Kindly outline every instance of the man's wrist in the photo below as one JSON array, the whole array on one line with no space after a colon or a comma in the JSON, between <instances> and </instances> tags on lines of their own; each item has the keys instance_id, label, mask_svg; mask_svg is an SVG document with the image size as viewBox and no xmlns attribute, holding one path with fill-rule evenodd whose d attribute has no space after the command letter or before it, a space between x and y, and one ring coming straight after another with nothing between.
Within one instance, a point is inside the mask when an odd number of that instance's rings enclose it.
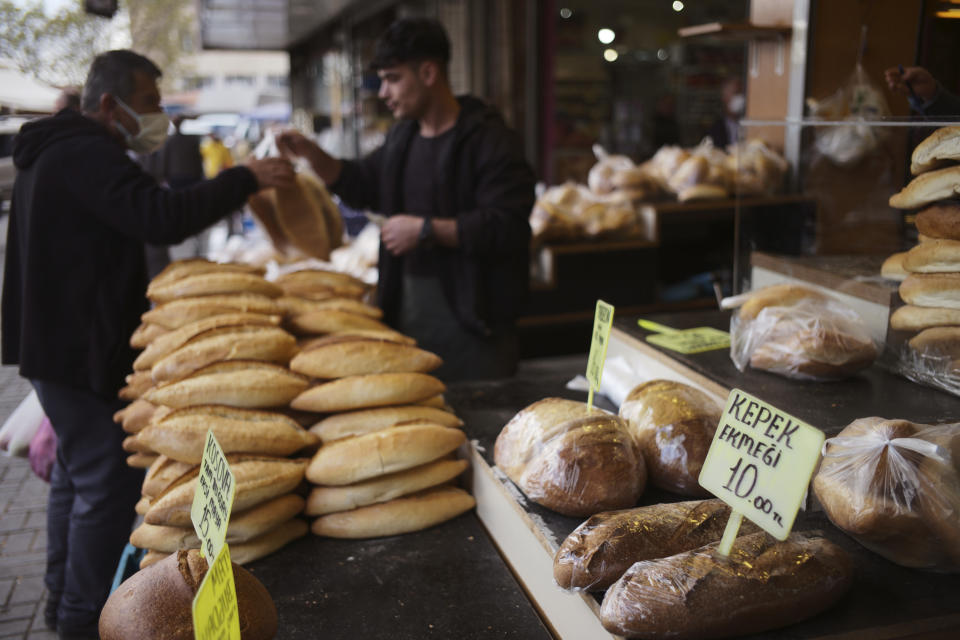
<instances>
[{"instance_id":1,"label":"man's wrist","mask_svg":"<svg viewBox=\"0 0 960 640\"><path fill-rule=\"evenodd\" d=\"M418 237L418 241L417 243L419 247L428 249L433 247L435 240L433 231L432 218L428 216L423 218L423 222Z\"/></svg>"}]
</instances>

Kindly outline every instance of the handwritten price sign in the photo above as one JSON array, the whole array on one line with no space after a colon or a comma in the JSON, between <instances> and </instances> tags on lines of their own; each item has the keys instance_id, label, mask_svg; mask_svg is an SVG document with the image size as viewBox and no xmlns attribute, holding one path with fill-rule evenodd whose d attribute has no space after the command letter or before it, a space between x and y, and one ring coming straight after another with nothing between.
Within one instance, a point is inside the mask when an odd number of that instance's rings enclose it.
<instances>
[{"instance_id":1,"label":"handwritten price sign","mask_svg":"<svg viewBox=\"0 0 960 640\"><path fill-rule=\"evenodd\" d=\"M615 307L599 299L596 306L594 323L586 375L589 384L588 401L588 407L592 407L592 403L594 391L599 390L606 356L610 332L612 325Z\"/></svg>"},{"instance_id":2,"label":"handwritten price sign","mask_svg":"<svg viewBox=\"0 0 960 640\"><path fill-rule=\"evenodd\" d=\"M789 535L818 459L825 436L821 431L738 389L731 392L699 477L699 484L730 505L733 513L720 546L722 554L728 537L731 546L742 516L746 517L779 540L784 540ZM733 533L727 535L734 524Z\"/></svg>"},{"instance_id":3,"label":"handwritten price sign","mask_svg":"<svg viewBox=\"0 0 960 640\"><path fill-rule=\"evenodd\" d=\"M194 629L194 637L198 640L241 640L237 596L228 545L223 545L215 560L211 563L194 599L192 606Z\"/></svg>"},{"instance_id":4,"label":"handwritten price sign","mask_svg":"<svg viewBox=\"0 0 960 640\"><path fill-rule=\"evenodd\" d=\"M225 541L228 524L236 489L234 477L227 460L212 431L208 430L198 478L198 483L191 509L191 519L197 534L201 541L201 550L210 563L216 558Z\"/></svg>"}]
</instances>

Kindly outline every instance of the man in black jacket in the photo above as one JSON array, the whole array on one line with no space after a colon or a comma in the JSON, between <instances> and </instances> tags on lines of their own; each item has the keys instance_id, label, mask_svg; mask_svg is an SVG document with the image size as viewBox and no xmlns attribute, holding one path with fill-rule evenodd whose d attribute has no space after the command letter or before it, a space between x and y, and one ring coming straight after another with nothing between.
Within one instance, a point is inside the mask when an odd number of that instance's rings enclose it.
<instances>
[{"instance_id":1,"label":"man in black jacket","mask_svg":"<svg viewBox=\"0 0 960 640\"><path fill-rule=\"evenodd\" d=\"M411 18L397 20L378 41L373 64L381 80L380 96L399 121L390 131L383 146L357 162L332 158L299 133L286 132L277 139L282 151L307 158L320 177L351 207L373 209L389 216L381 230L378 300L388 322L445 360L437 375L446 380L508 376L515 370L518 352L515 321L527 291L530 231L528 217L534 201L534 173L524 158L520 141L493 108L470 96L454 97L446 74L451 48L442 26L434 20Z\"/></svg>"},{"instance_id":2,"label":"man in black jacket","mask_svg":"<svg viewBox=\"0 0 960 640\"><path fill-rule=\"evenodd\" d=\"M123 406L116 397L135 358L128 341L147 306L144 243L170 244L192 235L241 206L259 188L293 184L292 166L284 160L259 161L221 173L217 178L177 192L162 188L127 155L127 148L146 153L164 142L168 123L160 107L159 70L151 61L130 51L110 51L94 59L82 94L82 113L70 110L24 125L14 145L14 161L18 169L10 213L2 301L2 363L19 365L20 374L30 380L58 437L57 459L52 472L48 512L47 566L45 581L48 591L47 623L63 638L97 638L97 621L131 528L144 474L127 466L121 444L124 434L112 420L112 414Z\"/></svg>"}]
</instances>

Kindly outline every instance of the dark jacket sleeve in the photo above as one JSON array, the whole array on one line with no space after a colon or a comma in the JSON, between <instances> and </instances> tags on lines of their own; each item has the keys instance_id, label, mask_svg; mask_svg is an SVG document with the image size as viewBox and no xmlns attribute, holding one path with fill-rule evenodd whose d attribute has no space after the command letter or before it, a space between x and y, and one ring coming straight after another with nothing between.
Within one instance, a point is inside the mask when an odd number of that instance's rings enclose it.
<instances>
[{"instance_id":1,"label":"dark jacket sleeve","mask_svg":"<svg viewBox=\"0 0 960 640\"><path fill-rule=\"evenodd\" d=\"M174 244L202 230L243 205L248 197L257 190L256 177L245 166L228 169L215 178L180 191L173 191L162 187L118 147L98 140L66 148L62 158L64 170L63 184L71 197L91 211L106 225L126 235L152 244ZM85 167L81 172L75 167Z\"/></svg>"},{"instance_id":2,"label":"dark jacket sleeve","mask_svg":"<svg viewBox=\"0 0 960 640\"><path fill-rule=\"evenodd\" d=\"M458 213L458 237L461 249L465 255L488 255L525 250L530 240L529 215L533 205L535 177L531 168L524 158L518 136L502 127L493 130L481 146L477 166L476 209Z\"/></svg>"},{"instance_id":3,"label":"dark jacket sleeve","mask_svg":"<svg viewBox=\"0 0 960 640\"><path fill-rule=\"evenodd\" d=\"M359 160L342 160L341 172L336 182L329 187L336 194L350 207L356 209L375 209L380 201L379 196L379 183L383 157L383 148L382 146Z\"/></svg>"},{"instance_id":4,"label":"dark jacket sleeve","mask_svg":"<svg viewBox=\"0 0 960 640\"><path fill-rule=\"evenodd\" d=\"M960 97L946 90L938 82L938 88L937 92L932 99L922 104L918 104L919 101L915 99L910 100L911 106L920 113L926 116L960 116Z\"/></svg>"}]
</instances>

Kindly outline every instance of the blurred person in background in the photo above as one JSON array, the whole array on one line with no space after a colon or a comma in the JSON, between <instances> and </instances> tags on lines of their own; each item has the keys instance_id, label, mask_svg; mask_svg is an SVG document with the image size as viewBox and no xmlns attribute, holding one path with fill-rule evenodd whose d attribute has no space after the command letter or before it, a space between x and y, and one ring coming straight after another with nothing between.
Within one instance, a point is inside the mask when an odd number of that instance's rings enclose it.
<instances>
[{"instance_id":1,"label":"blurred person in background","mask_svg":"<svg viewBox=\"0 0 960 640\"><path fill-rule=\"evenodd\" d=\"M80 112L67 109L24 125L15 143L14 160L18 170L10 212L0 317L3 364L18 364L20 375L30 380L58 438L56 462L52 471L48 506L45 622L64 639L98 638L97 623L135 517L134 506L139 497L144 471L128 467L121 443L125 435L111 417L126 404L116 398L135 357L128 341L147 307L144 242L169 244L181 241L243 205L247 198L261 188L293 185L292 165L281 159L262 160L222 172L217 178L177 191L163 188L128 155L128 150L146 154L162 146L169 130L157 83L162 72L147 58L126 49L99 54L92 63L82 94Z\"/></svg>"},{"instance_id":2,"label":"blurred person in background","mask_svg":"<svg viewBox=\"0 0 960 640\"><path fill-rule=\"evenodd\" d=\"M722 84L721 97L723 105L723 115L716 120L709 130L708 134L716 148L724 149L729 145L737 143L740 131L740 119L744 116L746 104L742 80L738 77L731 77Z\"/></svg>"},{"instance_id":3,"label":"blurred person in background","mask_svg":"<svg viewBox=\"0 0 960 640\"><path fill-rule=\"evenodd\" d=\"M203 166L204 172L207 178L212 178L217 176L222 170L233 166L233 157L229 149L222 141L217 133L212 132L203 141L200 146L200 150L203 160Z\"/></svg>"},{"instance_id":4,"label":"blurred person in background","mask_svg":"<svg viewBox=\"0 0 960 640\"><path fill-rule=\"evenodd\" d=\"M528 289L530 227L527 220L534 201L534 173L524 158L521 141L494 108L471 96L454 96L449 81L450 42L440 22L421 18L404 18L392 24L377 42L372 66L381 78L379 96L399 121L389 130L384 145L358 161L334 159L312 141L292 130L277 137L281 152L307 158L318 175L351 208L376 210L388 216L382 227L379 260L378 301L387 322L445 360L436 375L445 380L497 378L513 375L519 357L515 321Z\"/></svg>"},{"instance_id":5,"label":"blurred person in background","mask_svg":"<svg viewBox=\"0 0 960 640\"><path fill-rule=\"evenodd\" d=\"M887 69L884 74L889 89L894 92L907 97L911 109L918 114L926 116L953 116L960 115L960 97L948 91L924 67L906 67L899 66Z\"/></svg>"}]
</instances>

